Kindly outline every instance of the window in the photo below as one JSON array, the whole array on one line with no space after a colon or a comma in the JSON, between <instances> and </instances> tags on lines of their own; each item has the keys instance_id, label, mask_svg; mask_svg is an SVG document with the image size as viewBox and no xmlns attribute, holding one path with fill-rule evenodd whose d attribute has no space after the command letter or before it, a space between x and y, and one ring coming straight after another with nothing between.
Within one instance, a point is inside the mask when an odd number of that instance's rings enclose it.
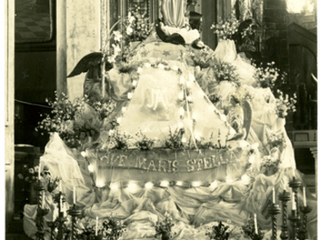
<instances>
[{"instance_id":1,"label":"window","mask_svg":"<svg viewBox=\"0 0 320 240\"><path fill-rule=\"evenodd\" d=\"M52 40L52 9L51 0L15 0L15 43L42 42L46 42Z\"/></svg>"}]
</instances>

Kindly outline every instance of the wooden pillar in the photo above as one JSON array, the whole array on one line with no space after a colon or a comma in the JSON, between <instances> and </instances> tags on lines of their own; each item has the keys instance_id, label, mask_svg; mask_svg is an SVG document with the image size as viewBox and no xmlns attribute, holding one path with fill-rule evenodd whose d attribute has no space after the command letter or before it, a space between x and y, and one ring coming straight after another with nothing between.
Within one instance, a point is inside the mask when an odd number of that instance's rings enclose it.
<instances>
[{"instance_id":1,"label":"wooden pillar","mask_svg":"<svg viewBox=\"0 0 320 240\"><path fill-rule=\"evenodd\" d=\"M101 27L101 11L100 13L101 0L82 1L80 5L78 0L59 0L57 3L57 92L67 92L71 100L72 99L82 96L83 92L83 85L85 74L80 75L66 80L66 77L73 69L82 57L92 52L100 51L101 47L100 35Z\"/></svg>"},{"instance_id":2,"label":"wooden pillar","mask_svg":"<svg viewBox=\"0 0 320 240\"><path fill-rule=\"evenodd\" d=\"M8 0L5 3L5 70L5 135L5 141L4 145L5 159L5 191L6 225L6 229L12 219L14 211L14 40L14 17L15 19L14 1Z\"/></svg>"},{"instance_id":3,"label":"wooden pillar","mask_svg":"<svg viewBox=\"0 0 320 240\"><path fill-rule=\"evenodd\" d=\"M215 35L211 29L210 30L211 25L217 21L217 0L202 0L201 6L202 8L203 22L202 20L203 27L202 38L204 43L213 49L215 49L215 48L217 44L217 39Z\"/></svg>"}]
</instances>

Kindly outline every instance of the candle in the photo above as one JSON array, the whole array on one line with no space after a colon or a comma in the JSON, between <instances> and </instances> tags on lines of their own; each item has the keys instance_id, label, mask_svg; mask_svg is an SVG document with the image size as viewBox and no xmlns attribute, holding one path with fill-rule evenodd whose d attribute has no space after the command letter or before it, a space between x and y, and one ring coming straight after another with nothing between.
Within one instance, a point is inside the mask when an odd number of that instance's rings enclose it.
<instances>
[{"instance_id":1,"label":"candle","mask_svg":"<svg viewBox=\"0 0 320 240\"><path fill-rule=\"evenodd\" d=\"M295 169L293 167L292 170L293 177L295 177Z\"/></svg>"},{"instance_id":2,"label":"candle","mask_svg":"<svg viewBox=\"0 0 320 240\"><path fill-rule=\"evenodd\" d=\"M304 186L303 188L303 197L304 207L308 206L307 205L306 198L306 190Z\"/></svg>"},{"instance_id":3,"label":"candle","mask_svg":"<svg viewBox=\"0 0 320 240\"><path fill-rule=\"evenodd\" d=\"M42 207L40 208L44 209L45 197L45 192L43 191L41 191L42 197Z\"/></svg>"},{"instance_id":4,"label":"candle","mask_svg":"<svg viewBox=\"0 0 320 240\"><path fill-rule=\"evenodd\" d=\"M39 167L38 174L38 178L40 181L40 177L41 167L41 162L39 162Z\"/></svg>"},{"instance_id":5,"label":"candle","mask_svg":"<svg viewBox=\"0 0 320 240\"><path fill-rule=\"evenodd\" d=\"M98 234L98 215L96 218L96 222L95 235L96 237Z\"/></svg>"},{"instance_id":6,"label":"candle","mask_svg":"<svg viewBox=\"0 0 320 240\"><path fill-rule=\"evenodd\" d=\"M272 199L274 205L275 203L275 188L273 186L273 198Z\"/></svg>"},{"instance_id":7,"label":"candle","mask_svg":"<svg viewBox=\"0 0 320 240\"><path fill-rule=\"evenodd\" d=\"M255 230L255 234L258 234L258 230L257 221L257 216L258 215L254 214L254 222Z\"/></svg>"},{"instance_id":8,"label":"candle","mask_svg":"<svg viewBox=\"0 0 320 240\"><path fill-rule=\"evenodd\" d=\"M73 187L73 202L74 206L76 202L76 190L74 185Z\"/></svg>"},{"instance_id":9,"label":"candle","mask_svg":"<svg viewBox=\"0 0 320 240\"><path fill-rule=\"evenodd\" d=\"M292 210L296 210L296 208L295 197L294 192L292 192Z\"/></svg>"},{"instance_id":10,"label":"candle","mask_svg":"<svg viewBox=\"0 0 320 240\"><path fill-rule=\"evenodd\" d=\"M59 191L62 192L62 190L61 179L59 182Z\"/></svg>"},{"instance_id":11,"label":"candle","mask_svg":"<svg viewBox=\"0 0 320 240\"><path fill-rule=\"evenodd\" d=\"M60 212L63 212L62 197L62 196L60 196Z\"/></svg>"}]
</instances>

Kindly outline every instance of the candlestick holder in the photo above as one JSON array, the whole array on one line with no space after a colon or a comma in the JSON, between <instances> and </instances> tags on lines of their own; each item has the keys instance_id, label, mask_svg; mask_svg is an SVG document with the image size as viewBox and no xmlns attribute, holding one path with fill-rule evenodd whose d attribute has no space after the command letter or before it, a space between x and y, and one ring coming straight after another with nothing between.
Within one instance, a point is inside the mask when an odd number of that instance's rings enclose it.
<instances>
[{"instance_id":1,"label":"candlestick holder","mask_svg":"<svg viewBox=\"0 0 320 240\"><path fill-rule=\"evenodd\" d=\"M49 213L49 209L44 209L42 208L43 202L46 199L43 199L43 195L45 188L45 186L43 182L39 180L38 180L35 186L35 190L36 190L38 195L37 210L36 220L35 220L37 228L36 239L39 240L44 240L44 216L48 214Z\"/></svg>"},{"instance_id":2,"label":"candlestick holder","mask_svg":"<svg viewBox=\"0 0 320 240\"><path fill-rule=\"evenodd\" d=\"M294 193L295 198L294 200L296 203L296 210L297 208L296 214L298 218L300 215L299 210L298 193L298 188L302 187L301 186L301 181L300 181L294 177L293 178L289 183L290 188L292 188L292 190Z\"/></svg>"},{"instance_id":3,"label":"candlestick holder","mask_svg":"<svg viewBox=\"0 0 320 240\"><path fill-rule=\"evenodd\" d=\"M276 214L277 216L280 212L280 208L279 205L273 203L269 208L268 210L271 215L272 221L272 240L277 240L277 219Z\"/></svg>"},{"instance_id":4,"label":"candlestick holder","mask_svg":"<svg viewBox=\"0 0 320 240\"><path fill-rule=\"evenodd\" d=\"M307 214L311 212L312 210L312 208L308 206L304 206L306 207L300 207L300 210L303 214L302 222L301 226L299 230L299 238L300 240L304 239L308 239L307 232Z\"/></svg>"},{"instance_id":5,"label":"candlestick holder","mask_svg":"<svg viewBox=\"0 0 320 240\"><path fill-rule=\"evenodd\" d=\"M61 204L65 202L65 198L63 193L62 192L58 192L60 193L56 194L54 198L58 205L59 214L57 219L56 222L58 229L58 233L56 238L60 240L61 238L62 240L65 232L65 223L67 220L68 219L64 216L64 212L62 210L62 206Z\"/></svg>"},{"instance_id":6,"label":"candlestick holder","mask_svg":"<svg viewBox=\"0 0 320 240\"><path fill-rule=\"evenodd\" d=\"M58 225L56 221L51 221L53 222L47 222L48 227L49 225L50 231L50 240L56 240L55 232L55 228L56 229Z\"/></svg>"},{"instance_id":7,"label":"candlestick holder","mask_svg":"<svg viewBox=\"0 0 320 240\"><path fill-rule=\"evenodd\" d=\"M290 193L285 190L280 194L279 195L279 199L282 203L282 218L281 233L280 238L286 240L284 239L289 239L288 226L288 221L287 204L289 200L290 202L291 196L290 198Z\"/></svg>"},{"instance_id":8,"label":"candlestick holder","mask_svg":"<svg viewBox=\"0 0 320 240\"><path fill-rule=\"evenodd\" d=\"M290 216L289 220L291 221L292 231L291 239L298 239L298 233L297 226L299 219L298 215L296 214L296 210L292 210L291 216Z\"/></svg>"},{"instance_id":9,"label":"candlestick holder","mask_svg":"<svg viewBox=\"0 0 320 240\"><path fill-rule=\"evenodd\" d=\"M82 215L82 211L78 209L77 208L76 203L75 205L74 203L72 208L68 210L69 216L70 214L72 218L72 222L71 239L73 240L77 240L78 238L76 222L77 224L77 218L81 216Z\"/></svg>"}]
</instances>

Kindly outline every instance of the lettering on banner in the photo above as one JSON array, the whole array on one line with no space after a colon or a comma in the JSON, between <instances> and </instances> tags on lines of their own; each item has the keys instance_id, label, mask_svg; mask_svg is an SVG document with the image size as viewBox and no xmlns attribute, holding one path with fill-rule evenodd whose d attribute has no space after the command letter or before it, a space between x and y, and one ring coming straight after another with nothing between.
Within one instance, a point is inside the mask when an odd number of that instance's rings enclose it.
<instances>
[{"instance_id":1,"label":"lettering on banner","mask_svg":"<svg viewBox=\"0 0 320 240\"><path fill-rule=\"evenodd\" d=\"M176 160L175 159L172 163L172 168L173 172L178 172L179 168L179 166L178 168L179 162Z\"/></svg>"},{"instance_id":2,"label":"lettering on banner","mask_svg":"<svg viewBox=\"0 0 320 240\"><path fill-rule=\"evenodd\" d=\"M214 155L209 156L200 158L188 159L190 156L186 159L157 159L150 159L146 158L141 155L136 156L132 156L123 154L115 154L109 153L98 158L102 161L99 161L99 168L108 168L113 167L139 169L154 172L163 172L167 173L186 172L195 172L207 170L212 169L223 164L228 163L228 156Z\"/></svg>"},{"instance_id":3,"label":"lettering on banner","mask_svg":"<svg viewBox=\"0 0 320 240\"><path fill-rule=\"evenodd\" d=\"M193 159L191 160L187 160L187 171L190 172L194 171L194 166L192 165L194 165L196 161Z\"/></svg>"},{"instance_id":4,"label":"lettering on banner","mask_svg":"<svg viewBox=\"0 0 320 240\"><path fill-rule=\"evenodd\" d=\"M120 155L120 160L118 166L120 167L124 167L125 165L125 160L127 160L127 156L125 155Z\"/></svg>"},{"instance_id":5,"label":"lettering on banner","mask_svg":"<svg viewBox=\"0 0 320 240\"><path fill-rule=\"evenodd\" d=\"M208 169L212 168L212 163L209 159L205 158L203 160L204 164L204 168L205 170Z\"/></svg>"},{"instance_id":6,"label":"lettering on banner","mask_svg":"<svg viewBox=\"0 0 320 240\"><path fill-rule=\"evenodd\" d=\"M203 163L203 159L197 159L197 164L198 166L197 171L201 171L202 170L201 166Z\"/></svg>"},{"instance_id":7,"label":"lettering on banner","mask_svg":"<svg viewBox=\"0 0 320 240\"><path fill-rule=\"evenodd\" d=\"M146 158L142 158L142 159L143 160L139 159L139 167L138 168L142 169L147 170L146 163L147 159Z\"/></svg>"},{"instance_id":8,"label":"lettering on banner","mask_svg":"<svg viewBox=\"0 0 320 240\"><path fill-rule=\"evenodd\" d=\"M154 160L151 160L147 169L149 172L151 167L153 168L152 171L156 171L157 170L155 164Z\"/></svg>"},{"instance_id":9,"label":"lettering on banner","mask_svg":"<svg viewBox=\"0 0 320 240\"><path fill-rule=\"evenodd\" d=\"M165 172L166 172L165 164L165 160L159 160L159 170L158 170L160 173L162 168L164 173Z\"/></svg>"}]
</instances>

